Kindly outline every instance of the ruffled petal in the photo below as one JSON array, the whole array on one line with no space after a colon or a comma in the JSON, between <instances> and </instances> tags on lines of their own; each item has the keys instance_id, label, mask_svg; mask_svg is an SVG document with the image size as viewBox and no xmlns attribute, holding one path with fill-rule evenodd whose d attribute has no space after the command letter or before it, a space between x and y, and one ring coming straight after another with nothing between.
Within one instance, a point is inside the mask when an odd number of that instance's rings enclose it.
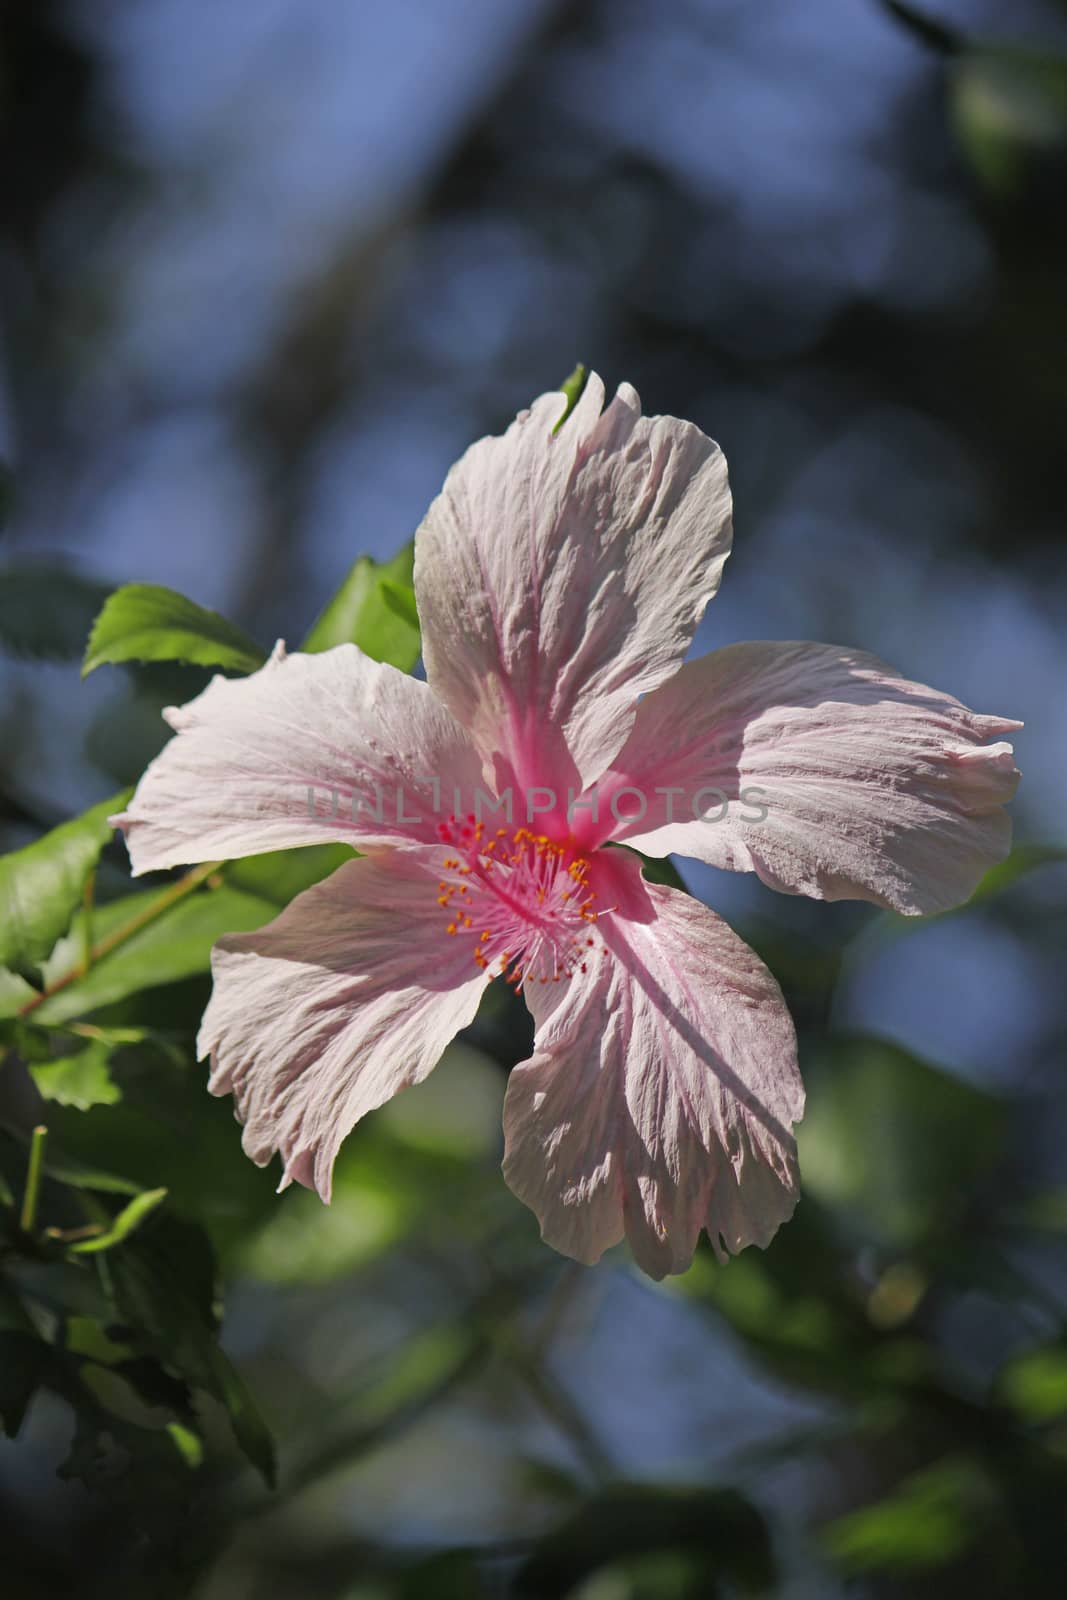
<instances>
[{"instance_id":1,"label":"ruffled petal","mask_svg":"<svg viewBox=\"0 0 1067 1600\"><path fill-rule=\"evenodd\" d=\"M624 881L620 901L642 914L601 918L605 949L586 975L556 986L530 986L526 993L537 1023L534 1055L511 1074L505 1101L505 1177L516 1194L538 1214L544 1238L562 1252L588 1264L625 1235L638 1264L654 1278L686 1270L703 1226L720 1256L754 1243L764 1247L793 1210L799 1193L793 1126L804 1110L794 1030L777 983L753 952L709 909L678 891L636 881L636 862L613 868Z\"/></svg>"},{"instance_id":2,"label":"ruffled petal","mask_svg":"<svg viewBox=\"0 0 1067 1600\"><path fill-rule=\"evenodd\" d=\"M595 778L610 762L629 732L637 698L668 678L680 665L706 604L715 592L731 541L731 505L725 461L719 447L689 423L665 416L642 419L636 391L624 384L603 412L604 384L592 374L572 415L554 434L565 401L559 393L545 394L500 437L480 440L455 464L416 537L415 581L428 682L470 732L500 790L510 783L555 785L563 802L567 785Z\"/></svg>"},{"instance_id":3,"label":"ruffled petal","mask_svg":"<svg viewBox=\"0 0 1067 1600\"><path fill-rule=\"evenodd\" d=\"M283 1184L297 1180L329 1200L332 1167L340 1144L358 1120L405 1087L425 1079L457 1032L472 1021L488 979L474 966L467 945L447 938L437 896L437 852L414 850L356 859L296 898L275 921L253 933L223 937L212 952L214 988L198 1037L198 1055L211 1057L210 1090L217 1095L233 1094L246 1153L260 1166L280 1151L285 1169Z\"/></svg>"},{"instance_id":4,"label":"ruffled petal","mask_svg":"<svg viewBox=\"0 0 1067 1600\"><path fill-rule=\"evenodd\" d=\"M407 845L433 842L439 820L453 809L452 792L457 786L466 801L481 778L480 762L460 728L426 685L369 658L351 644L319 654L287 654L280 644L265 667L247 678L216 677L196 700L164 713L177 735L148 767L126 812L110 820L125 832L135 874L184 863L239 857L276 849L339 840L361 848L391 842Z\"/></svg>"},{"instance_id":5,"label":"ruffled petal","mask_svg":"<svg viewBox=\"0 0 1067 1600\"><path fill-rule=\"evenodd\" d=\"M1010 744L999 739L1022 723L973 713L951 696L902 678L875 657L829 645L761 642L734 645L687 664L675 678L641 703L631 737L599 790L603 825L649 855L683 854L729 869L755 872L772 888L828 900L859 898L909 914L943 911L968 899L984 872L1007 855L1012 827L1004 808L1020 781ZM648 798L647 811L638 817L639 799L620 793L627 786ZM612 821L612 794L618 812L634 819L621 827Z\"/></svg>"}]
</instances>

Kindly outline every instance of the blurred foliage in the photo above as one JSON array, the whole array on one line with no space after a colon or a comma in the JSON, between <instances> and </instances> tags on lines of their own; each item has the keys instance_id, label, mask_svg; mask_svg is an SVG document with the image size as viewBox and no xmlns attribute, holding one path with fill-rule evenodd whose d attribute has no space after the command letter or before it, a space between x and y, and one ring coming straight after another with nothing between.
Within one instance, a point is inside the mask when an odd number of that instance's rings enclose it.
<instances>
[{"instance_id":1,"label":"blurred foliage","mask_svg":"<svg viewBox=\"0 0 1067 1600\"><path fill-rule=\"evenodd\" d=\"M49 567L22 566L5 568L0 574L0 649L20 656L52 660L73 660L81 656L92 623L109 593L109 587L101 582Z\"/></svg>"},{"instance_id":2,"label":"blurred foliage","mask_svg":"<svg viewBox=\"0 0 1067 1600\"><path fill-rule=\"evenodd\" d=\"M619 1486L590 1502L549 1536L517 1572L516 1594L538 1598L574 1593L586 1577L599 1572L625 1585L622 1592L651 1593L678 1597L735 1593L756 1595L770 1592L775 1572L768 1531L763 1519L744 1497L730 1489L660 1490L645 1486Z\"/></svg>"},{"instance_id":3,"label":"blurred foliage","mask_svg":"<svg viewBox=\"0 0 1067 1600\"><path fill-rule=\"evenodd\" d=\"M1040 50L993 38L977 37L940 19L935 7L928 9L899 0L883 0L886 11L925 47L949 63L949 107L958 138L975 175L999 200L1015 204L1052 194L1067 172L1067 50Z\"/></svg>"}]
</instances>

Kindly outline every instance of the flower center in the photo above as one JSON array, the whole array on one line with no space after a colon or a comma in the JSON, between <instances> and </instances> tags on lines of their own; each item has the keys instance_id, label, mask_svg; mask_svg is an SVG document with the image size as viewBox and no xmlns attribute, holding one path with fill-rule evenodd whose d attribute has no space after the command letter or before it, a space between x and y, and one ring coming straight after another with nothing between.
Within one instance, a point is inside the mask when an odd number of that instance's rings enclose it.
<instances>
[{"instance_id":1,"label":"flower center","mask_svg":"<svg viewBox=\"0 0 1067 1600\"><path fill-rule=\"evenodd\" d=\"M599 914L591 908L596 895L588 884L589 862L570 845L557 843L524 827L489 829L472 815L459 822L454 816L438 825L438 835L450 850L444 859L438 902L448 916L447 935L473 939L473 960L479 968L507 977L518 991L522 983L559 981L584 967L595 941L590 930Z\"/></svg>"}]
</instances>

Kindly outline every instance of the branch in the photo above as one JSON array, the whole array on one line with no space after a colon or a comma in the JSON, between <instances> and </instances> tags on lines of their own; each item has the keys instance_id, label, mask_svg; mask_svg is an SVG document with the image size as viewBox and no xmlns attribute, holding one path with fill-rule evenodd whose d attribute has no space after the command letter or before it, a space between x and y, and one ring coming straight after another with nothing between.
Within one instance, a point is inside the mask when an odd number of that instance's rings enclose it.
<instances>
[{"instance_id":1,"label":"branch","mask_svg":"<svg viewBox=\"0 0 1067 1600\"><path fill-rule=\"evenodd\" d=\"M153 923L174 905L186 897L220 870L222 863L214 861L196 867L154 899L151 904L87 950L81 961L26 1002L17 1012L18 1017L28 1016L48 999L79 981L93 966L144 928Z\"/></svg>"}]
</instances>

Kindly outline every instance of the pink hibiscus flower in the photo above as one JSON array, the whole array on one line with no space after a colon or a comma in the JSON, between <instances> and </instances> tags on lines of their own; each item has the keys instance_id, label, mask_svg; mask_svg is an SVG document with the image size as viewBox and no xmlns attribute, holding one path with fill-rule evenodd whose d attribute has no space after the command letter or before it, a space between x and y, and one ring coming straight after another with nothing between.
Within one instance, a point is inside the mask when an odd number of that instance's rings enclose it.
<instances>
[{"instance_id":1,"label":"pink hibiscus flower","mask_svg":"<svg viewBox=\"0 0 1067 1600\"><path fill-rule=\"evenodd\" d=\"M641 415L637 394L624 384L608 407L595 375L561 430L562 395L545 394L500 437L476 442L452 470L417 534L415 580L428 682L416 681L346 645L318 655L276 653L251 678L214 681L193 703L166 713L177 734L147 771L122 817L135 872L338 839L364 853L301 895L265 929L221 939L213 955L214 991L198 1038L215 1094L232 1093L248 1155L262 1165L280 1151L285 1176L328 1194L339 1144L360 1117L429 1073L454 1035L473 1020L486 984L503 974L524 994L536 1024L534 1054L511 1073L505 1101L505 1178L558 1250L589 1264L625 1236L639 1265L655 1278L687 1267L703 1227L719 1255L769 1241L799 1197L794 1128L804 1109L793 1027L776 981L752 951L710 910L684 893L646 881L621 840L654 857L677 852L821 899L858 898L914 914L958 905L1010 845L1005 804L1019 780L1009 743L987 743L1021 724L971 712L950 696L905 680L869 655L821 644L755 642L682 663L730 549L731 504L723 453L691 423Z\"/></svg>"}]
</instances>

